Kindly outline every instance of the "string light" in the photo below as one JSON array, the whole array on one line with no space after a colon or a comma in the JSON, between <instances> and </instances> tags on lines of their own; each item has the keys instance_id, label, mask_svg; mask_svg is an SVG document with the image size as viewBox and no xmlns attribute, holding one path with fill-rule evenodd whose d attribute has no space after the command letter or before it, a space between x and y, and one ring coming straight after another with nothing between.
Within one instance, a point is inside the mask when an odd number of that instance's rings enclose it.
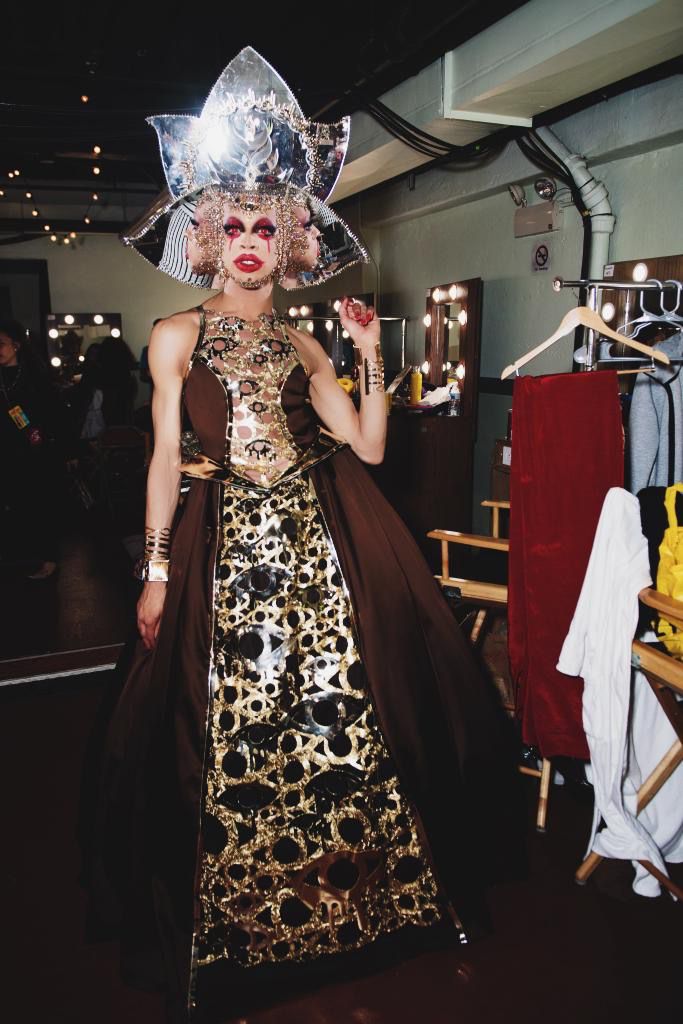
<instances>
[{"instance_id":1,"label":"string light","mask_svg":"<svg viewBox=\"0 0 683 1024\"><path fill-rule=\"evenodd\" d=\"M37 217L39 216L39 212L38 209L34 208L33 208L31 212L31 213L33 217Z\"/></svg>"},{"instance_id":2,"label":"string light","mask_svg":"<svg viewBox=\"0 0 683 1024\"><path fill-rule=\"evenodd\" d=\"M11 179L15 178L14 177L14 173L15 172L12 171L8 172L8 177Z\"/></svg>"},{"instance_id":3,"label":"string light","mask_svg":"<svg viewBox=\"0 0 683 1024\"><path fill-rule=\"evenodd\" d=\"M30 191L26 191L25 193L25 197L28 199L30 199L32 198L32 194Z\"/></svg>"},{"instance_id":4,"label":"string light","mask_svg":"<svg viewBox=\"0 0 683 1024\"><path fill-rule=\"evenodd\" d=\"M100 174L100 170L99 166L93 166L92 171L93 169L93 174L98 175Z\"/></svg>"},{"instance_id":5,"label":"string light","mask_svg":"<svg viewBox=\"0 0 683 1024\"><path fill-rule=\"evenodd\" d=\"M92 200L94 201L98 201L99 197L100 196L96 193L93 193L92 196Z\"/></svg>"},{"instance_id":6,"label":"string light","mask_svg":"<svg viewBox=\"0 0 683 1024\"><path fill-rule=\"evenodd\" d=\"M75 239L77 237L76 232L72 231L68 234L71 239Z\"/></svg>"},{"instance_id":7,"label":"string light","mask_svg":"<svg viewBox=\"0 0 683 1024\"><path fill-rule=\"evenodd\" d=\"M80 97L82 103L87 104L89 101L89 96L84 94Z\"/></svg>"},{"instance_id":8,"label":"string light","mask_svg":"<svg viewBox=\"0 0 683 1024\"><path fill-rule=\"evenodd\" d=\"M93 153L98 156L101 152L101 148L99 145L95 145L94 147L93 145Z\"/></svg>"},{"instance_id":9,"label":"string light","mask_svg":"<svg viewBox=\"0 0 683 1024\"><path fill-rule=\"evenodd\" d=\"M44 230L49 232L50 230L50 225L48 224L44 224Z\"/></svg>"},{"instance_id":10,"label":"string light","mask_svg":"<svg viewBox=\"0 0 683 1024\"><path fill-rule=\"evenodd\" d=\"M51 234L50 236L50 240L53 242L57 242L57 235L55 234Z\"/></svg>"},{"instance_id":11,"label":"string light","mask_svg":"<svg viewBox=\"0 0 683 1024\"><path fill-rule=\"evenodd\" d=\"M84 218L84 223L86 224L90 224L91 222L90 218L87 216L85 217Z\"/></svg>"},{"instance_id":12,"label":"string light","mask_svg":"<svg viewBox=\"0 0 683 1024\"><path fill-rule=\"evenodd\" d=\"M0 189L0 197L4 197L5 195L5 194L4 190Z\"/></svg>"},{"instance_id":13,"label":"string light","mask_svg":"<svg viewBox=\"0 0 683 1024\"><path fill-rule=\"evenodd\" d=\"M70 244L70 238L67 236L65 236L63 240L63 244L68 245Z\"/></svg>"},{"instance_id":14,"label":"string light","mask_svg":"<svg viewBox=\"0 0 683 1024\"><path fill-rule=\"evenodd\" d=\"M20 171L17 169L14 170L14 175L15 177L19 177L20 175Z\"/></svg>"}]
</instances>

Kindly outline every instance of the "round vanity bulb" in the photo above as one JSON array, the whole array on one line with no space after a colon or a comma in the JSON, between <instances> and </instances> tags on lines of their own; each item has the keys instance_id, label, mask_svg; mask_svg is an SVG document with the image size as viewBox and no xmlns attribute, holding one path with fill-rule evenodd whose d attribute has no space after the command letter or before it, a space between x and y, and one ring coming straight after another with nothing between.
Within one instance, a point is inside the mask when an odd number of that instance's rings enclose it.
<instances>
[{"instance_id":1,"label":"round vanity bulb","mask_svg":"<svg viewBox=\"0 0 683 1024\"><path fill-rule=\"evenodd\" d=\"M641 283L647 280L649 273L647 264L640 262L635 265L632 273L632 277L635 282Z\"/></svg>"}]
</instances>

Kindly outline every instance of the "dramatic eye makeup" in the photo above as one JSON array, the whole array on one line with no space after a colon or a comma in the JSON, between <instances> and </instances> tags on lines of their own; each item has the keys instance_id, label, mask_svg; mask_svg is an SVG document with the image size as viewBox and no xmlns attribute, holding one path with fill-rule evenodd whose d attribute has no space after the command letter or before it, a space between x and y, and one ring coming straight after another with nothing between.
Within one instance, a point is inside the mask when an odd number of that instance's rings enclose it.
<instances>
[{"instance_id":1,"label":"dramatic eye makeup","mask_svg":"<svg viewBox=\"0 0 683 1024\"><path fill-rule=\"evenodd\" d=\"M271 239L276 232L276 227L270 219L263 217L254 226L253 230L262 238L267 239Z\"/></svg>"},{"instance_id":2,"label":"dramatic eye makeup","mask_svg":"<svg viewBox=\"0 0 683 1024\"><path fill-rule=\"evenodd\" d=\"M244 231L244 224L237 217L229 217L224 225L225 235L231 238L235 238Z\"/></svg>"}]
</instances>

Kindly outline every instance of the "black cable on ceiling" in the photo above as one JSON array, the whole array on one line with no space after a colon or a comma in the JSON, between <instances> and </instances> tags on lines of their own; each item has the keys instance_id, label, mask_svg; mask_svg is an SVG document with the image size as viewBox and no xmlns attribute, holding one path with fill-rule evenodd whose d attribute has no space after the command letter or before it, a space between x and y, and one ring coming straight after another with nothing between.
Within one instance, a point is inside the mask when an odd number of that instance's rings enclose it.
<instances>
[{"instance_id":1,"label":"black cable on ceiling","mask_svg":"<svg viewBox=\"0 0 683 1024\"><path fill-rule=\"evenodd\" d=\"M412 124L379 101L375 100L366 105L365 109L373 118L393 136L416 151L431 158L433 163L445 163L459 160L466 163L482 159L491 153L499 150L512 138L518 137L520 130L506 128L465 145L455 145L428 133Z\"/></svg>"}]
</instances>

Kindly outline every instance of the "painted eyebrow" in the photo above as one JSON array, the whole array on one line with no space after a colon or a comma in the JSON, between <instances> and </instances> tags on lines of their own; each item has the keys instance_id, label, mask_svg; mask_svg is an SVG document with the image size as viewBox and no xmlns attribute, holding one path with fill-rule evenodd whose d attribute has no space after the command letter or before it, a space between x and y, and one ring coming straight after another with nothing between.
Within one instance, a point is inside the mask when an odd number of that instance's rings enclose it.
<instances>
[{"instance_id":1,"label":"painted eyebrow","mask_svg":"<svg viewBox=\"0 0 683 1024\"><path fill-rule=\"evenodd\" d=\"M275 228L276 226L274 222L270 218L266 217L262 217L254 224L254 228L257 228L267 226Z\"/></svg>"}]
</instances>

